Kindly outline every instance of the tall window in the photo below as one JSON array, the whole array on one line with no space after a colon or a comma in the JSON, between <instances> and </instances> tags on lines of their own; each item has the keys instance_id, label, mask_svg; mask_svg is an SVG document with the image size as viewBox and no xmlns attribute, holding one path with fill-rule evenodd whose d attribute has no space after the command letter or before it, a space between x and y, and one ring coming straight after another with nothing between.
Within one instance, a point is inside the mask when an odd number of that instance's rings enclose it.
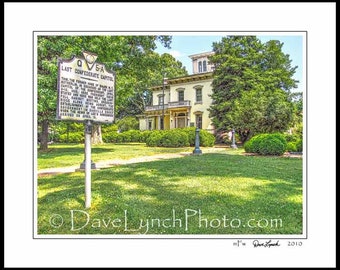
<instances>
[{"instance_id":1,"label":"tall window","mask_svg":"<svg viewBox=\"0 0 340 270\"><path fill-rule=\"evenodd\" d=\"M178 101L184 101L184 91L182 90L183 91L178 91Z\"/></svg>"},{"instance_id":2,"label":"tall window","mask_svg":"<svg viewBox=\"0 0 340 270\"><path fill-rule=\"evenodd\" d=\"M159 95L158 98L158 105L163 105L164 101L164 96L163 95Z\"/></svg>"},{"instance_id":3,"label":"tall window","mask_svg":"<svg viewBox=\"0 0 340 270\"><path fill-rule=\"evenodd\" d=\"M198 72L202 72L202 63L200 60L198 63Z\"/></svg>"},{"instance_id":4,"label":"tall window","mask_svg":"<svg viewBox=\"0 0 340 270\"><path fill-rule=\"evenodd\" d=\"M202 88L197 88L196 91L196 102L202 102Z\"/></svg>"},{"instance_id":5,"label":"tall window","mask_svg":"<svg viewBox=\"0 0 340 270\"><path fill-rule=\"evenodd\" d=\"M204 59L203 64L203 72L206 72L207 70L207 63Z\"/></svg>"},{"instance_id":6,"label":"tall window","mask_svg":"<svg viewBox=\"0 0 340 270\"><path fill-rule=\"evenodd\" d=\"M200 129L202 129L202 114L196 114L196 127Z\"/></svg>"}]
</instances>

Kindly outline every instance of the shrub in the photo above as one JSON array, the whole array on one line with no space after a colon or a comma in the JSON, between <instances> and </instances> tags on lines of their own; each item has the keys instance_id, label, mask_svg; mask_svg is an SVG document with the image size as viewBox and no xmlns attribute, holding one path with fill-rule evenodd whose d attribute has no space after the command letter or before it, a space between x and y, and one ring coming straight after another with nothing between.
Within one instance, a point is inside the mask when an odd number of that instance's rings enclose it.
<instances>
[{"instance_id":1,"label":"shrub","mask_svg":"<svg viewBox=\"0 0 340 270\"><path fill-rule=\"evenodd\" d=\"M84 132L69 132L69 134L61 134L59 137L59 141L63 143L83 143L84 141Z\"/></svg>"},{"instance_id":2,"label":"shrub","mask_svg":"<svg viewBox=\"0 0 340 270\"><path fill-rule=\"evenodd\" d=\"M122 132L130 130L138 130L139 128L139 122L136 118L136 117L131 116L127 116L117 121L117 125L119 130Z\"/></svg>"},{"instance_id":3,"label":"shrub","mask_svg":"<svg viewBox=\"0 0 340 270\"><path fill-rule=\"evenodd\" d=\"M254 140L251 139L249 140L246 142L245 142L243 146L244 146L244 148L245 152L249 153L253 153L256 152L252 149L254 149L253 144Z\"/></svg>"},{"instance_id":4,"label":"shrub","mask_svg":"<svg viewBox=\"0 0 340 270\"><path fill-rule=\"evenodd\" d=\"M288 142L287 145L287 149L285 149L289 152L297 152L296 142L291 141L293 142Z\"/></svg>"},{"instance_id":5,"label":"shrub","mask_svg":"<svg viewBox=\"0 0 340 270\"><path fill-rule=\"evenodd\" d=\"M264 155L281 155L285 152L286 148L286 145L283 144L282 141L275 137L265 137L264 139L260 141L259 146L259 154Z\"/></svg>"},{"instance_id":6,"label":"shrub","mask_svg":"<svg viewBox=\"0 0 340 270\"><path fill-rule=\"evenodd\" d=\"M215 141L215 136L207 131L202 129L201 129L199 133L200 137L200 146L206 147L210 147L214 145ZM188 141L190 146L194 146L195 145L196 129L195 127L191 127L187 128L180 129L178 130L182 130L187 134L188 138Z\"/></svg>"},{"instance_id":7,"label":"shrub","mask_svg":"<svg viewBox=\"0 0 340 270\"><path fill-rule=\"evenodd\" d=\"M149 138L149 137L152 133L152 131L148 130L144 130L146 131L141 131L140 136L141 134L140 141L141 142L146 142L147 138Z\"/></svg>"},{"instance_id":8,"label":"shrub","mask_svg":"<svg viewBox=\"0 0 340 270\"><path fill-rule=\"evenodd\" d=\"M296 146L296 151L299 152L303 152L303 142L300 138L298 141L297 139Z\"/></svg>"},{"instance_id":9,"label":"shrub","mask_svg":"<svg viewBox=\"0 0 340 270\"><path fill-rule=\"evenodd\" d=\"M260 145L261 139L262 141L266 134L260 134L253 137L248 141L244 144L244 147L246 152L255 153L259 153L260 149Z\"/></svg>"},{"instance_id":10,"label":"shrub","mask_svg":"<svg viewBox=\"0 0 340 270\"><path fill-rule=\"evenodd\" d=\"M147 147L148 146L154 147L156 146L160 146L161 144L162 132L157 130L158 131L153 131L148 137L146 140Z\"/></svg>"},{"instance_id":11,"label":"shrub","mask_svg":"<svg viewBox=\"0 0 340 270\"><path fill-rule=\"evenodd\" d=\"M189 146L189 142L187 133L181 129L173 129L171 130L166 130L158 131L160 130L152 131L151 134L146 138L146 142L147 146L170 147L180 147Z\"/></svg>"},{"instance_id":12,"label":"shrub","mask_svg":"<svg viewBox=\"0 0 340 270\"><path fill-rule=\"evenodd\" d=\"M255 136L245 143L244 147L246 152L259 153L257 154L266 155L282 155L285 151L287 147L287 143L283 135L278 133L274 133L276 134L260 134Z\"/></svg>"},{"instance_id":13,"label":"shrub","mask_svg":"<svg viewBox=\"0 0 340 270\"><path fill-rule=\"evenodd\" d=\"M291 142L295 142L298 138L299 136L296 134L284 134L285 140L286 138L287 143Z\"/></svg>"},{"instance_id":14,"label":"shrub","mask_svg":"<svg viewBox=\"0 0 340 270\"><path fill-rule=\"evenodd\" d=\"M129 142L141 142L141 136L142 138L141 131L137 130L130 130L128 131L127 131L121 134L128 134L129 138Z\"/></svg>"},{"instance_id":15,"label":"shrub","mask_svg":"<svg viewBox=\"0 0 340 270\"><path fill-rule=\"evenodd\" d=\"M109 133L117 133L118 129L118 126L115 124L104 124L101 126L102 132L102 134Z\"/></svg>"},{"instance_id":16,"label":"shrub","mask_svg":"<svg viewBox=\"0 0 340 270\"><path fill-rule=\"evenodd\" d=\"M215 136L207 131L205 130L200 130L200 145L206 147L212 147L215 143Z\"/></svg>"},{"instance_id":17,"label":"shrub","mask_svg":"<svg viewBox=\"0 0 340 270\"><path fill-rule=\"evenodd\" d=\"M188 141L190 146L194 146L195 144L195 132L196 128L194 127L189 127L181 129L186 133L188 137Z\"/></svg>"},{"instance_id":18,"label":"shrub","mask_svg":"<svg viewBox=\"0 0 340 270\"><path fill-rule=\"evenodd\" d=\"M174 130L167 130L164 132L163 132L161 140L161 145L159 146L170 147L180 147L189 146L189 143L188 136L185 132L181 130L177 130L173 129Z\"/></svg>"}]
</instances>

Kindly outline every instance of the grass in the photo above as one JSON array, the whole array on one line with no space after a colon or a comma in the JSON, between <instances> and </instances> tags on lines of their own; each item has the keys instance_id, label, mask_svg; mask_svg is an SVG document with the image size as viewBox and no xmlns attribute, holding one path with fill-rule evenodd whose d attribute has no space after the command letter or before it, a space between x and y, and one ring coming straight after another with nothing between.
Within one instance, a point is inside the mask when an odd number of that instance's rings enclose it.
<instances>
[{"instance_id":1,"label":"grass","mask_svg":"<svg viewBox=\"0 0 340 270\"><path fill-rule=\"evenodd\" d=\"M143 156L148 156L165 153L177 153L185 151L192 151L192 148L170 148L148 147L143 143L115 144L108 143L101 145L93 145L91 151L92 162L96 162L104 160L117 159L128 159ZM52 144L47 151L38 151L38 169L74 166L77 166L84 161L84 144Z\"/></svg>"},{"instance_id":2,"label":"grass","mask_svg":"<svg viewBox=\"0 0 340 270\"><path fill-rule=\"evenodd\" d=\"M242 156L239 151L205 154L198 156L188 156L181 158L120 166L92 172L92 206L90 210L84 208L84 173L80 172L38 177L38 234L97 234L108 235L143 234L224 234L302 234L302 159L278 157Z\"/></svg>"}]
</instances>

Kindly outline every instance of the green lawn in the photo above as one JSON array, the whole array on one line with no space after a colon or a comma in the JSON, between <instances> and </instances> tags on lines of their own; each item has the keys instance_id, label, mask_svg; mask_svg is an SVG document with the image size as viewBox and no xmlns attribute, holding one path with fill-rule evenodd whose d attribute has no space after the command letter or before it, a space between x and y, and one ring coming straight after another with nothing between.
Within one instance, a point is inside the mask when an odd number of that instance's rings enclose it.
<instances>
[{"instance_id":1,"label":"green lawn","mask_svg":"<svg viewBox=\"0 0 340 270\"><path fill-rule=\"evenodd\" d=\"M207 234L302 234L302 159L278 157L244 156L240 154L241 150L235 151L229 149L224 152L207 154L200 156L188 156L181 158L120 166L92 172L92 206L90 210L84 209L84 172L38 177L38 234L105 234L114 235L137 234ZM122 146L121 152L133 152ZM149 149L138 145L143 151ZM152 148L148 151L160 151ZM60 158L63 152L59 152ZM69 151L64 155L70 155Z\"/></svg>"},{"instance_id":2,"label":"green lawn","mask_svg":"<svg viewBox=\"0 0 340 270\"><path fill-rule=\"evenodd\" d=\"M101 145L93 145L91 151L92 162L96 162L104 160L117 159L128 159L143 156L148 156L165 153L177 153L185 151L192 151L194 148L170 148L148 147L143 143L115 144L108 143ZM38 151L38 169L59 167L78 166L84 159L84 144L54 144L49 146L48 152Z\"/></svg>"}]
</instances>

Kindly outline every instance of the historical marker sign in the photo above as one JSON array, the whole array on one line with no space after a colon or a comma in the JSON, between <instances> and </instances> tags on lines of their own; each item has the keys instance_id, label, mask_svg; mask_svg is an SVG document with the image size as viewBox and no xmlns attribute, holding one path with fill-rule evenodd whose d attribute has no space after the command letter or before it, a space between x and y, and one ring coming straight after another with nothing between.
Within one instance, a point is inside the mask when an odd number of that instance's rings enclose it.
<instances>
[{"instance_id":1,"label":"historical marker sign","mask_svg":"<svg viewBox=\"0 0 340 270\"><path fill-rule=\"evenodd\" d=\"M61 120L67 120L82 121L89 120L100 123L112 123L114 120L115 72L107 71L104 65L100 63L96 63L97 55L89 52L83 52L84 58L73 57L72 59L60 59L58 65L58 95L57 118Z\"/></svg>"}]
</instances>

